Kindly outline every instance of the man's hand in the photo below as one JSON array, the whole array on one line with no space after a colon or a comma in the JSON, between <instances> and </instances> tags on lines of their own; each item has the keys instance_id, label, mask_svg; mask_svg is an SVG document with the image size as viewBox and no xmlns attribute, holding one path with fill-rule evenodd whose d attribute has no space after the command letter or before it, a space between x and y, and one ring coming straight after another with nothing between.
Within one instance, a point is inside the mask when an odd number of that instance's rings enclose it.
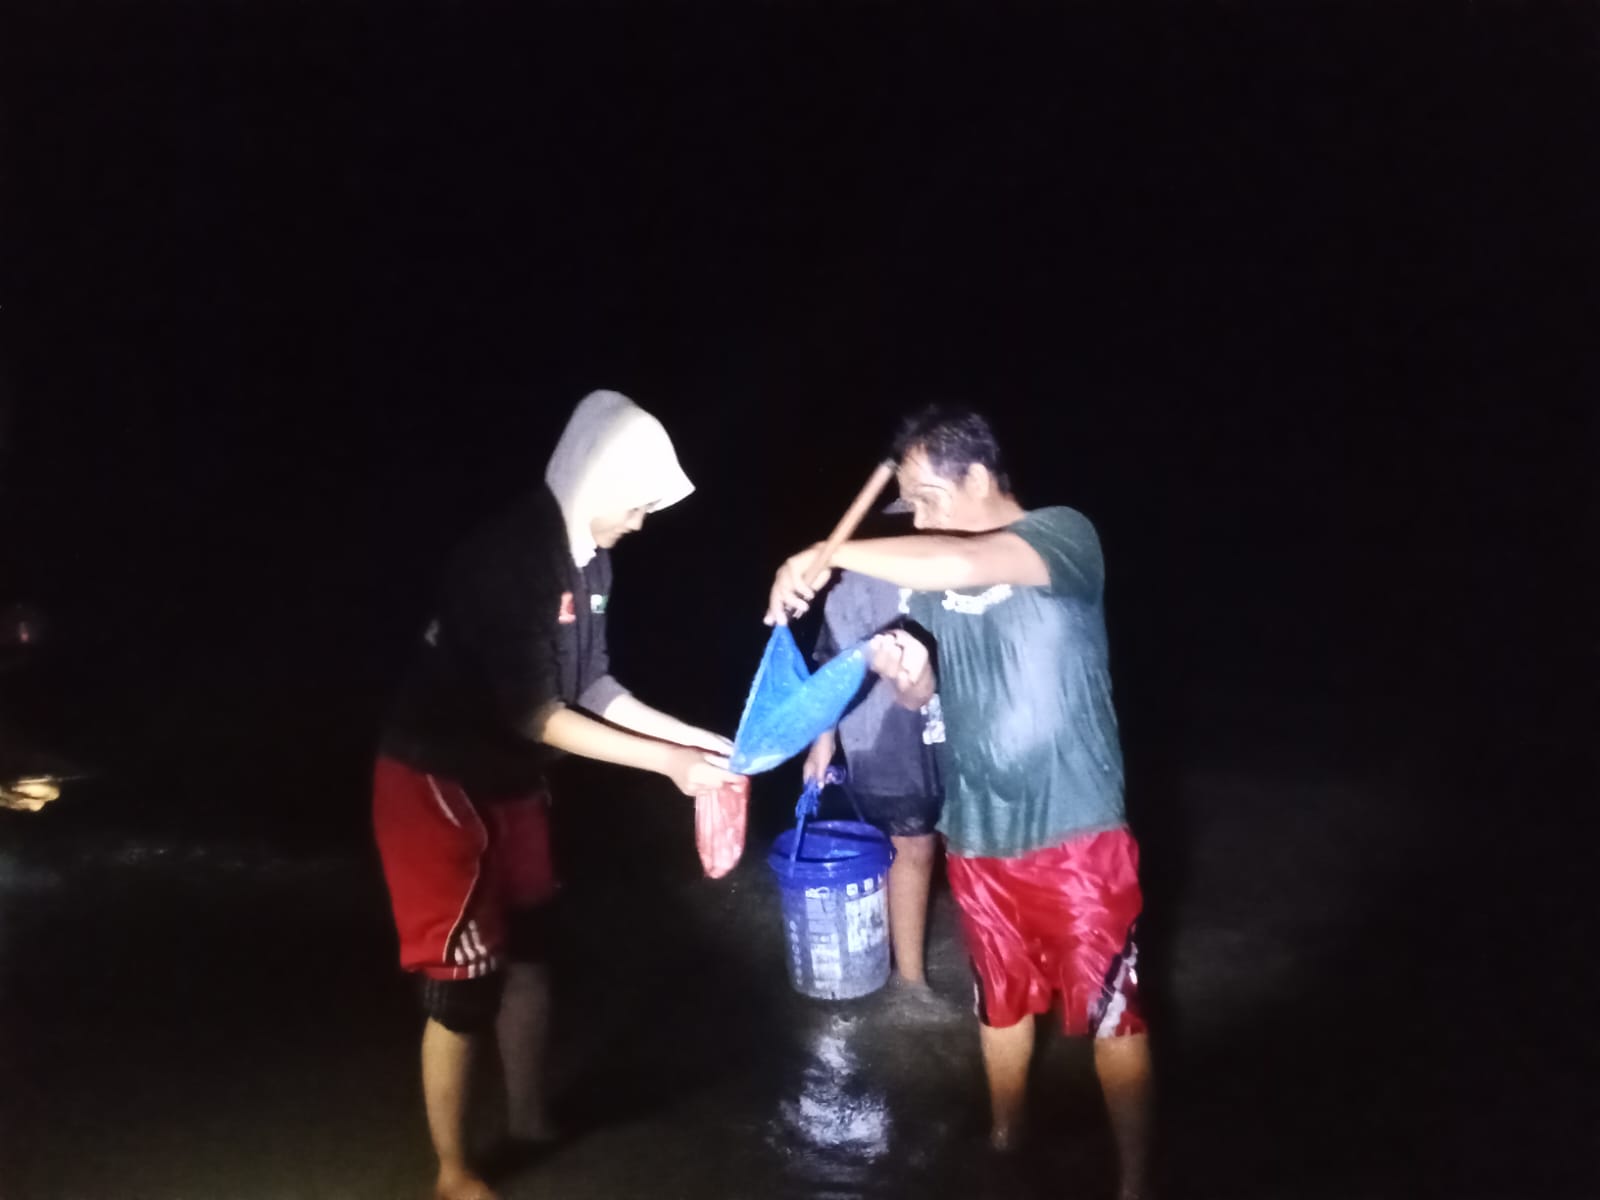
<instances>
[{"instance_id":1,"label":"man's hand","mask_svg":"<svg viewBox=\"0 0 1600 1200\"><path fill-rule=\"evenodd\" d=\"M821 734L813 744L804 761L802 774L803 782L809 784L815 782L820 784L828 767L832 764L836 749L837 739L836 732L831 730Z\"/></svg>"},{"instance_id":2,"label":"man's hand","mask_svg":"<svg viewBox=\"0 0 1600 1200\"><path fill-rule=\"evenodd\" d=\"M769 595L769 607L765 619L767 625L785 625L790 617L804 615L817 592L827 583L831 573L830 569L816 567L824 544L817 543L787 560L778 570Z\"/></svg>"},{"instance_id":3,"label":"man's hand","mask_svg":"<svg viewBox=\"0 0 1600 1200\"><path fill-rule=\"evenodd\" d=\"M928 649L921 641L905 630L894 630L874 637L869 643L871 669L894 686L900 703L907 708L920 708L930 700L935 690L935 680Z\"/></svg>"},{"instance_id":4,"label":"man's hand","mask_svg":"<svg viewBox=\"0 0 1600 1200\"><path fill-rule=\"evenodd\" d=\"M695 797L715 791L724 786L737 783L742 777L728 770L728 760L724 757L681 745L672 749L665 773L684 795Z\"/></svg>"}]
</instances>

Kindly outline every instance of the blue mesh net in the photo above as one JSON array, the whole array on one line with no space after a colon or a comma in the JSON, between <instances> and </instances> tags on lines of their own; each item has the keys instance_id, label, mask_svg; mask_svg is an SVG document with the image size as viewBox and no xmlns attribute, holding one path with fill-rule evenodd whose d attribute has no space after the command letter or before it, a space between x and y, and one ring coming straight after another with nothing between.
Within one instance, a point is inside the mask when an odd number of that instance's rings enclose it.
<instances>
[{"instance_id":1,"label":"blue mesh net","mask_svg":"<svg viewBox=\"0 0 1600 1200\"><path fill-rule=\"evenodd\" d=\"M729 763L734 771L748 775L769 771L804 751L819 735L834 727L860 690L868 668L865 641L844 650L812 674L788 627L780 626L773 630L748 696Z\"/></svg>"}]
</instances>

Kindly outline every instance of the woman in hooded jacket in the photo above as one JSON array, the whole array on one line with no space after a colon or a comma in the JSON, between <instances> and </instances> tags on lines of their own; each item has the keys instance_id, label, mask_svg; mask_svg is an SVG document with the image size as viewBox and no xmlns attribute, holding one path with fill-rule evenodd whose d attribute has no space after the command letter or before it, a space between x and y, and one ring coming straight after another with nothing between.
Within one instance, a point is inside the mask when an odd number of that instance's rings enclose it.
<instances>
[{"instance_id":1,"label":"woman in hooded jacket","mask_svg":"<svg viewBox=\"0 0 1600 1200\"><path fill-rule=\"evenodd\" d=\"M493 1192L467 1161L465 1122L469 1080L482 1038L494 1030L505 1074L508 1134L513 1142L536 1143L550 1139L541 1078L548 1007L546 907L556 887L549 846L547 765L565 753L659 773L686 795L701 796L740 779L727 770L728 740L654 710L630 694L610 673L604 622L612 583L609 550L653 513L693 491L661 422L619 393L600 391L579 402L549 462L542 487L467 543L452 559L418 652L381 739L374 784L374 825L400 941L401 966L420 979L423 1010L422 1073L428 1124L439 1163L438 1200L492 1200Z\"/></svg>"}]
</instances>

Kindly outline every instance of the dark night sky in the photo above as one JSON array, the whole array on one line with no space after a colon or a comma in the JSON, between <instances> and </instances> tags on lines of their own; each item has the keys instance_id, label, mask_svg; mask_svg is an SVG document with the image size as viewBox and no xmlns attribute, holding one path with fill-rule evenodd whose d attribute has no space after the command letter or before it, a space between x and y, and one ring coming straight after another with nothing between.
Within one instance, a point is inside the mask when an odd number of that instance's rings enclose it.
<instances>
[{"instance_id":1,"label":"dark night sky","mask_svg":"<svg viewBox=\"0 0 1600 1200\"><path fill-rule=\"evenodd\" d=\"M761 642L762 587L781 554L823 534L870 467L900 411L936 396L988 408L1011 448L1024 501L1075 503L1098 521L1108 546L1119 685L1133 740L1162 741L1211 690L1425 713L1451 737L1544 727L1592 671L1593 640L1563 640L1592 552L1600 30L1584 5L1193 5L1160 13L1101 4L1046 15L990 5L955 17L878 4L699 6L18 5L6 20L3 320L10 413L3 463L5 593L53 616L57 682L34 718L89 760L149 772L174 759L233 772L247 758L273 777L332 762L352 777L447 543L532 480L570 404L598 385L624 389L665 418L701 491L623 550L615 635L624 672L646 696L730 725Z\"/></svg>"}]
</instances>

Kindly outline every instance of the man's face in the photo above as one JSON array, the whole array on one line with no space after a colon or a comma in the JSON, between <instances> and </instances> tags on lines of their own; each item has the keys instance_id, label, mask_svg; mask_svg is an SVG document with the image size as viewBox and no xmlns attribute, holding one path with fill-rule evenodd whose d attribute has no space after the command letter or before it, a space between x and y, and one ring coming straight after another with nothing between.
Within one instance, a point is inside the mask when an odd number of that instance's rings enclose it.
<instances>
[{"instance_id":1,"label":"man's face","mask_svg":"<svg viewBox=\"0 0 1600 1200\"><path fill-rule=\"evenodd\" d=\"M625 536L640 529L649 510L649 506L638 506L621 512L601 515L591 518L590 529L597 546L608 549L612 548Z\"/></svg>"},{"instance_id":2,"label":"man's face","mask_svg":"<svg viewBox=\"0 0 1600 1200\"><path fill-rule=\"evenodd\" d=\"M960 480L952 480L936 473L922 449L913 449L905 455L897 471L897 479L900 495L912 508L914 526L920 530L979 531L989 527L986 508L990 490L986 472L970 468Z\"/></svg>"}]
</instances>

